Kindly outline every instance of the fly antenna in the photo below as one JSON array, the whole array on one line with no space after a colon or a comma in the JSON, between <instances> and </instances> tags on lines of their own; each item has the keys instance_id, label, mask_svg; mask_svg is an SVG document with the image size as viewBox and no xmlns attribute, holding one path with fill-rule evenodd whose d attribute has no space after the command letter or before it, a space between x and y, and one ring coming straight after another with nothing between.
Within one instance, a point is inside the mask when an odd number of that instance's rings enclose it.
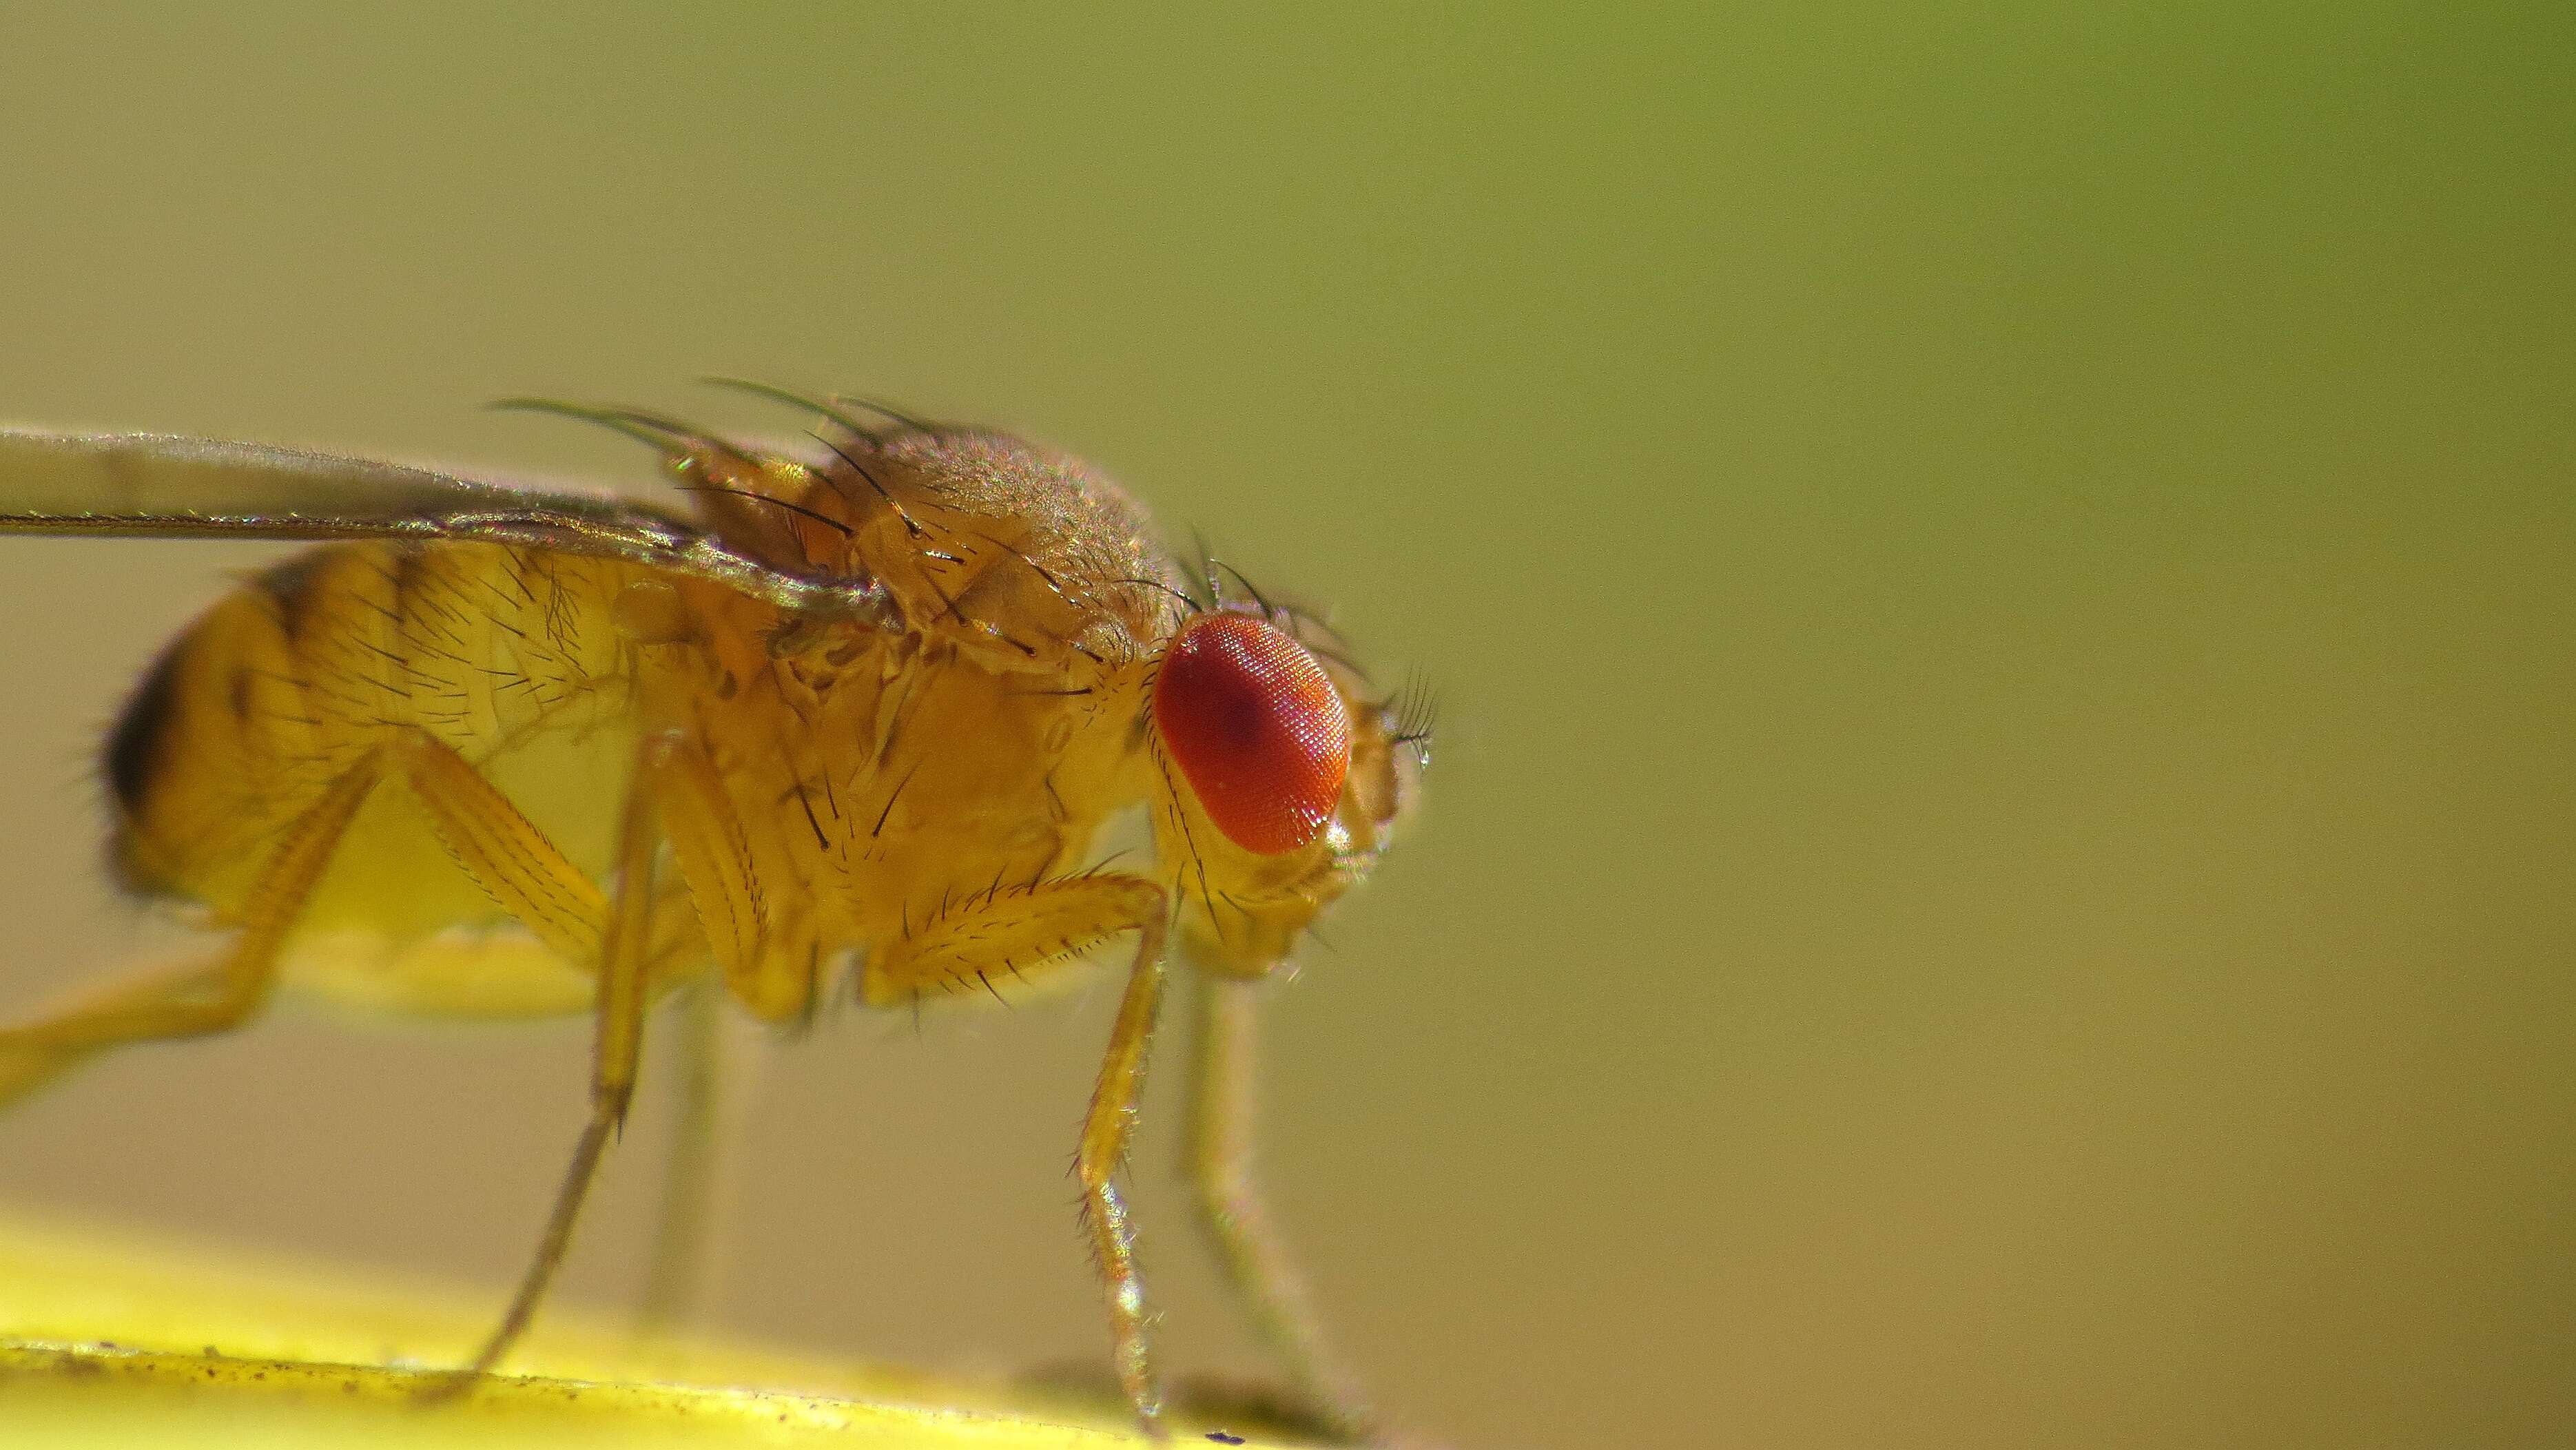
<instances>
[{"instance_id":1,"label":"fly antenna","mask_svg":"<svg viewBox=\"0 0 2576 1450\"><path fill-rule=\"evenodd\" d=\"M1428 766L1439 713L1437 697L1425 678L1417 673L1410 675L1396 698L1391 702L1394 728L1390 738L1391 742L1412 749L1419 764Z\"/></svg>"}]
</instances>

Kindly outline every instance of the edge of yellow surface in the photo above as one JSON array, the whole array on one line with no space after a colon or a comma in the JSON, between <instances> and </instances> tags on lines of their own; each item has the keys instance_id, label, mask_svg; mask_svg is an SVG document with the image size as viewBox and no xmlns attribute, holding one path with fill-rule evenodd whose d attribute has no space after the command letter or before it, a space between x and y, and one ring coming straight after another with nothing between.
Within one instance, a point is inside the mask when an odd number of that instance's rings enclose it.
<instances>
[{"instance_id":1,"label":"edge of yellow surface","mask_svg":"<svg viewBox=\"0 0 2576 1450\"><path fill-rule=\"evenodd\" d=\"M469 1353L491 1312L429 1289L0 1214L0 1443L72 1446L162 1444L478 1446L593 1443L784 1447L826 1443L951 1450L1059 1450L1141 1443L1118 1405L1018 1384L956 1381L889 1366L853 1365L697 1337L646 1340L567 1314L552 1314L502 1373L441 1404L422 1399ZM1221 1425L1174 1424L1175 1441L1189 1443Z\"/></svg>"}]
</instances>

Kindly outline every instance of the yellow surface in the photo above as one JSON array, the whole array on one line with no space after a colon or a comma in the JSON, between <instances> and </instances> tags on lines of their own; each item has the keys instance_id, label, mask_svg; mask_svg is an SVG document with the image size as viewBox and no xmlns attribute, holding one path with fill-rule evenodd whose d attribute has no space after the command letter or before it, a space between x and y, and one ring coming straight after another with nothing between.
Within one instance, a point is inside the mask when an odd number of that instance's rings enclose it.
<instances>
[{"instance_id":1,"label":"yellow surface","mask_svg":"<svg viewBox=\"0 0 2576 1450\"><path fill-rule=\"evenodd\" d=\"M947 1382L893 1368L838 1365L745 1347L676 1339L647 1342L565 1316L534 1333L512 1369L449 1401L422 1401L487 1326L464 1307L409 1288L15 1221L0 1221L0 1443L12 1445L420 1445L615 1445L985 1447L989 1450L1051 1450L1139 1443L1117 1406L1017 1386ZM1175 1438L1202 1443L1207 1426L1182 1424Z\"/></svg>"}]
</instances>

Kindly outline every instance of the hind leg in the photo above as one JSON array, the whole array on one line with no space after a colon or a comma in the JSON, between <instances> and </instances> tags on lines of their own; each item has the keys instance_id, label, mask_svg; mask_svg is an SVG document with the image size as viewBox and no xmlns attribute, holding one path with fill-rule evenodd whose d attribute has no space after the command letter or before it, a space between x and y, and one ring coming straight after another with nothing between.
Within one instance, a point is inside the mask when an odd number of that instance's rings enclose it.
<instances>
[{"instance_id":1,"label":"hind leg","mask_svg":"<svg viewBox=\"0 0 2576 1450\"><path fill-rule=\"evenodd\" d=\"M260 1007L274 978L278 950L356 812L378 779L378 762L372 754L345 773L306 814L290 826L245 897L235 941L219 955L108 988L40 1021L0 1032L0 1106L30 1093L93 1054L130 1043L209 1035L237 1028Z\"/></svg>"},{"instance_id":2,"label":"hind leg","mask_svg":"<svg viewBox=\"0 0 2576 1450\"><path fill-rule=\"evenodd\" d=\"M218 992L225 979L225 963L219 955L156 968L107 987L80 994L27 1027L0 1030L0 1109L11 1105L45 1087L107 1045L92 1024L104 1021L133 1021L140 1015L159 1015L172 1005L207 999Z\"/></svg>"}]
</instances>

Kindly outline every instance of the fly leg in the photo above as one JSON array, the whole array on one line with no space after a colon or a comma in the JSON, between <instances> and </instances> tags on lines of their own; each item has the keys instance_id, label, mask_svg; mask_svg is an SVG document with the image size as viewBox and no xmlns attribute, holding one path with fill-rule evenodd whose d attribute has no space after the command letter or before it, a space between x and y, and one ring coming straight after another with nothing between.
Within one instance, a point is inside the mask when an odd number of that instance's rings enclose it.
<instances>
[{"instance_id":1,"label":"fly leg","mask_svg":"<svg viewBox=\"0 0 2576 1450\"><path fill-rule=\"evenodd\" d=\"M744 828L713 762L699 741L675 741L662 766L658 799L663 833L695 911L703 939L720 972L720 983L702 983L680 998L679 1114L666 1172L642 1316L647 1329L666 1328L680 1319L701 1294L705 1279L705 1246L721 1205L717 1177L721 1141L728 1126L728 1077L721 1011L728 997L757 1019L775 1022L800 1018L810 1010L815 986L814 958L782 950L769 925L768 912Z\"/></svg>"},{"instance_id":2,"label":"fly leg","mask_svg":"<svg viewBox=\"0 0 2576 1450\"><path fill-rule=\"evenodd\" d=\"M646 1332L665 1331L685 1321L698 1305L707 1276L707 1246L717 1214L716 1187L727 1101L721 990L712 982L699 982L682 992L673 1004L678 1070L673 1086L678 1101L674 1133L667 1157L640 1320Z\"/></svg>"},{"instance_id":3,"label":"fly leg","mask_svg":"<svg viewBox=\"0 0 2576 1450\"><path fill-rule=\"evenodd\" d=\"M226 962L221 954L157 968L102 989L95 988L55 1008L40 1022L23 1028L0 1030L0 1107L6 1107L44 1087L110 1043L72 1029L78 1023L150 1012L172 1004L205 1000L220 991L226 979Z\"/></svg>"},{"instance_id":4,"label":"fly leg","mask_svg":"<svg viewBox=\"0 0 2576 1450\"><path fill-rule=\"evenodd\" d=\"M1117 1377L1147 1434L1161 1438L1162 1398L1148 1343L1149 1307L1136 1259L1133 1225L1117 1181L1126 1156L1166 977L1164 950L1168 911L1163 889L1141 878L1104 874L987 893L944 912L869 968L870 1000L883 1001L926 989L971 991L992 986L991 976L1076 955L1123 931L1139 932L1138 946L1079 1142L1074 1167L1083 1191L1084 1217L1107 1292Z\"/></svg>"},{"instance_id":5,"label":"fly leg","mask_svg":"<svg viewBox=\"0 0 2576 1450\"><path fill-rule=\"evenodd\" d=\"M568 947L592 939L599 963L589 1115L556 1196L538 1247L499 1325L464 1369L437 1382L430 1397L443 1398L461 1392L498 1363L526 1330L567 1252L576 1222L607 1148L620 1129L633 1094L646 1008L654 905L653 870L659 843L654 801L678 738L665 732L643 741L621 816L615 861L615 892L600 915L584 917L561 908L602 899L594 887L469 764L426 734L415 732L406 741L407 776L459 861L484 888L552 946L559 935Z\"/></svg>"},{"instance_id":6,"label":"fly leg","mask_svg":"<svg viewBox=\"0 0 2576 1450\"><path fill-rule=\"evenodd\" d=\"M1115 1180L1124 1162L1142 1090L1147 1051L1156 1024L1166 976L1163 948L1165 916L1158 911L1146 922L1081 1135L1075 1167L1085 1195L1087 1225L1092 1232L1107 1290L1115 1345L1115 1363L1122 1386L1149 1435L1160 1435L1161 1392L1151 1364L1147 1330L1150 1316L1141 1277L1135 1261L1132 1224Z\"/></svg>"},{"instance_id":7,"label":"fly leg","mask_svg":"<svg viewBox=\"0 0 2576 1450\"><path fill-rule=\"evenodd\" d=\"M799 1011L810 979L772 959L760 891L740 823L705 752L682 732L663 731L642 742L620 824L614 898L605 896L469 764L427 733L412 730L401 741L406 777L461 866L499 903L568 960L599 963L591 1108L536 1253L501 1323L465 1372L439 1387L451 1394L496 1365L529 1324L565 1254L580 1210L609 1145L621 1130L636 1081L656 935L653 869L660 846L667 841L701 927L699 943L723 971L726 986L756 1011ZM719 994L704 986L685 1003L683 1113L646 1311L667 1310L691 1279L706 1216L715 1105Z\"/></svg>"},{"instance_id":8,"label":"fly leg","mask_svg":"<svg viewBox=\"0 0 2576 1450\"><path fill-rule=\"evenodd\" d=\"M587 968L599 962L609 907L607 896L463 756L424 730L408 727L397 734L393 746L404 780L429 814L433 828L461 869L500 906L566 962Z\"/></svg>"},{"instance_id":9,"label":"fly leg","mask_svg":"<svg viewBox=\"0 0 2576 1450\"><path fill-rule=\"evenodd\" d=\"M345 771L284 834L249 889L238 917L238 935L223 955L104 991L40 1022L0 1032L0 1103L30 1092L92 1054L127 1043L208 1035L238 1028L262 1003L272 982L279 949L359 807L380 778L380 758L372 752Z\"/></svg>"},{"instance_id":10,"label":"fly leg","mask_svg":"<svg viewBox=\"0 0 2576 1450\"><path fill-rule=\"evenodd\" d=\"M1286 1364L1297 1386L1334 1433L1359 1442L1371 1439L1370 1416L1354 1385L1330 1362L1307 1291L1267 1211L1253 1176L1252 1120L1256 1074L1256 994L1261 983L1205 976L1201 979L1201 1008L1188 1140L1188 1171L1196 1192L1201 1225L1214 1244L1231 1287L1249 1307L1259 1330Z\"/></svg>"}]
</instances>

